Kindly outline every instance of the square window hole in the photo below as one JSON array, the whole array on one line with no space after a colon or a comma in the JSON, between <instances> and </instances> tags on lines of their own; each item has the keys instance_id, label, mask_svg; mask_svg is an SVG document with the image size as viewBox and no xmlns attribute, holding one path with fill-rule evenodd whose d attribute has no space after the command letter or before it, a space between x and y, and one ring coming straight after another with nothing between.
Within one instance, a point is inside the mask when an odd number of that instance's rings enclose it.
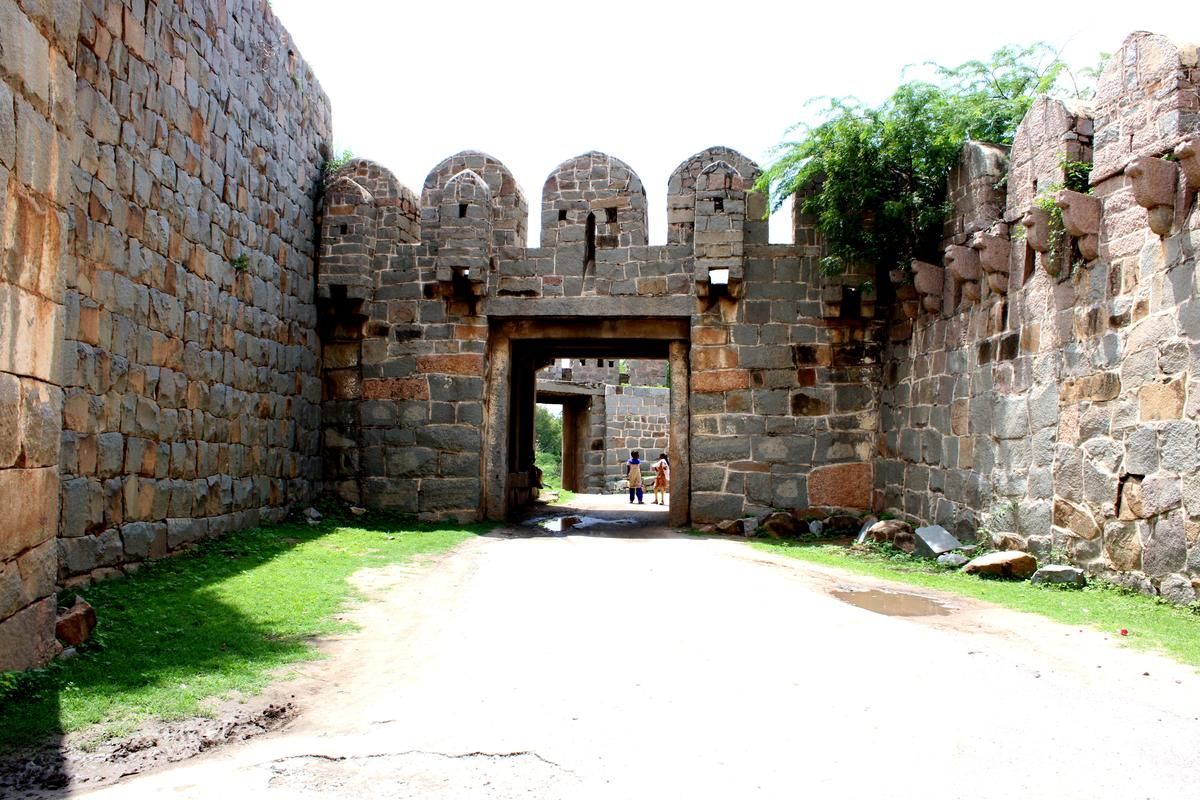
<instances>
[{"instance_id":1,"label":"square window hole","mask_svg":"<svg viewBox=\"0 0 1200 800\"><path fill-rule=\"evenodd\" d=\"M558 214L558 221L562 222L567 220L567 213L568 213L566 209L559 209Z\"/></svg>"}]
</instances>

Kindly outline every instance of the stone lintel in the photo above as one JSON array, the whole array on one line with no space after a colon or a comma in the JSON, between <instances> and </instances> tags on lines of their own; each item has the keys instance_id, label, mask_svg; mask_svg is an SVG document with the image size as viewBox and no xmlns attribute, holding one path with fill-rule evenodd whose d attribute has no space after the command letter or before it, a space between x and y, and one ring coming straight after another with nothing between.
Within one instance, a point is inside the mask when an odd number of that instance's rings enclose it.
<instances>
[{"instance_id":1,"label":"stone lintel","mask_svg":"<svg viewBox=\"0 0 1200 800\"><path fill-rule=\"evenodd\" d=\"M500 318L562 317L609 318L633 317L638 318L691 317L695 309L695 298L689 295L664 297L611 297L597 296L540 298L493 297L485 300L479 313L484 316Z\"/></svg>"}]
</instances>

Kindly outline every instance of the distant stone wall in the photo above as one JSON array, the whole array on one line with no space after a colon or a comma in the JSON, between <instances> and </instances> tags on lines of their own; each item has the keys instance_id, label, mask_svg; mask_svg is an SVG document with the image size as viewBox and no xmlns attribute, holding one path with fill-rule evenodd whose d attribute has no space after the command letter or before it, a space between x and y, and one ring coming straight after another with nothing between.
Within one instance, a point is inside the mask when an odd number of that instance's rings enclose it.
<instances>
[{"instance_id":1,"label":"distant stone wall","mask_svg":"<svg viewBox=\"0 0 1200 800\"><path fill-rule=\"evenodd\" d=\"M605 488L610 491L616 490L618 483L625 479L625 464L633 450L639 450L641 461L655 461L660 453L669 452L668 425L670 410L670 393L668 388L608 385L605 390Z\"/></svg>"},{"instance_id":2,"label":"distant stone wall","mask_svg":"<svg viewBox=\"0 0 1200 800\"><path fill-rule=\"evenodd\" d=\"M1045 99L1036 102L1018 130L1009 165L1005 211L980 225L970 240L948 241L947 269L976 266L984 287L977 298L944 296L944 310L917 315L911 340L896 340L888 349L884 375L881 456L875 475L883 506L923 522L937 522L970 539L984 529L999 546L1028 549L1040 557L1069 560L1094 573L1176 602L1192 602L1200 587L1200 394L1200 321L1193 240L1200 225L1195 196L1200 184L1200 100L1195 48L1178 49L1162 36L1132 34L1109 61L1092 111ZM1095 147L1091 196L1061 192L1063 159L1090 161ZM1035 210L1037 196L1057 196L1066 232L1060 232ZM942 282L934 280L917 287L932 297ZM921 269L936 278L940 264Z\"/></svg>"}]
</instances>

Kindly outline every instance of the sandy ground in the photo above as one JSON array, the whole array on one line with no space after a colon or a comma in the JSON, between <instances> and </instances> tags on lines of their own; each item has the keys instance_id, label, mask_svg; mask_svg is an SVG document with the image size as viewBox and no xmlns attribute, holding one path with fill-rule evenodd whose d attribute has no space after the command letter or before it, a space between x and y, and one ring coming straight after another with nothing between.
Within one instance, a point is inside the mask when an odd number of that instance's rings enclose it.
<instances>
[{"instance_id":1,"label":"sandy ground","mask_svg":"<svg viewBox=\"0 0 1200 800\"><path fill-rule=\"evenodd\" d=\"M70 796L99 798L726 798L865 797L914 798L1174 798L1195 796L1200 767L1200 675L1168 659L1127 649L1108 637L962 599L923 591L945 614L901 618L865 610L832 594L872 589L915 591L759 553L738 541L690 537L658 527L666 513L649 504L636 510L651 527L598 526L583 534L545 535L530 529L470 541L445 558L357 576L370 600L352 612L362 630L326 644L330 659L302 666L302 676L270 691L294 699L300 714L283 729L103 789ZM615 518L630 512L623 498L579 498L592 515Z\"/></svg>"}]
</instances>

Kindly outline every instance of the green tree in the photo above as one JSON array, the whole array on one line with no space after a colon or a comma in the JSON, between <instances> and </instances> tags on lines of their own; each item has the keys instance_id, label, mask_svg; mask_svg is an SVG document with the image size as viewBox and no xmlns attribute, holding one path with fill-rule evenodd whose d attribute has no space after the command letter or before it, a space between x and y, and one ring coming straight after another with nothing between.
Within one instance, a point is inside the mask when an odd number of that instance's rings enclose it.
<instances>
[{"instance_id":1,"label":"green tree","mask_svg":"<svg viewBox=\"0 0 1200 800\"><path fill-rule=\"evenodd\" d=\"M535 418L534 422L536 451L543 453L551 454L557 459L561 459L562 439L562 422L561 418L552 414L546 406L540 404L535 407Z\"/></svg>"},{"instance_id":2,"label":"green tree","mask_svg":"<svg viewBox=\"0 0 1200 800\"><path fill-rule=\"evenodd\" d=\"M934 81L905 81L878 107L870 107L852 98L829 100L820 125L796 127L800 137L777 146L774 161L763 173L756 188L769 192L775 209L798 190L805 190L802 209L815 217L829 253L821 265L826 273L837 274L853 263L873 264L879 272L908 265L912 259L937 260L943 222L947 214L946 179L967 139L1010 145L1018 125L1037 95L1054 91L1066 67L1049 45L1039 43L1023 48L1010 46L997 50L988 61L970 61L953 68L932 65Z\"/></svg>"}]
</instances>

